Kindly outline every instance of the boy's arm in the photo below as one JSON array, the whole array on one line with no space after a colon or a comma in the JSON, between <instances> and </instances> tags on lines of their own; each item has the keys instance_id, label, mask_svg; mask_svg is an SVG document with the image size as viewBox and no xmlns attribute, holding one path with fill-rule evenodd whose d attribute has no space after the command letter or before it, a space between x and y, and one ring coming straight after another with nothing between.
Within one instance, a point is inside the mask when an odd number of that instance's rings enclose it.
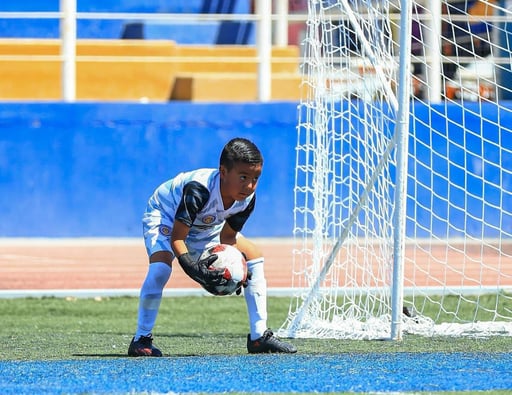
<instances>
[{"instance_id":1,"label":"boy's arm","mask_svg":"<svg viewBox=\"0 0 512 395\"><path fill-rule=\"evenodd\" d=\"M227 218L226 222L229 224L230 228L236 232L240 232L248 219L252 213L255 207L256 195L253 196L249 204L245 210L234 215L228 218Z\"/></svg>"},{"instance_id":2,"label":"boy's arm","mask_svg":"<svg viewBox=\"0 0 512 395\"><path fill-rule=\"evenodd\" d=\"M220 234L220 240L222 244L235 245L236 245L236 238L237 232L231 228L231 227L228 222L225 222Z\"/></svg>"},{"instance_id":3,"label":"boy's arm","mask_svg":"<svg viewBox=\"0 0 512 395\"><path fill-rule=\"evenodd\" d=\"M171 235L171 246L176 257L178 257L189 252L184 241L188 235L190 229L189 226L178 220L176 220L173 227Z\"/></svg>"}]
</instances>

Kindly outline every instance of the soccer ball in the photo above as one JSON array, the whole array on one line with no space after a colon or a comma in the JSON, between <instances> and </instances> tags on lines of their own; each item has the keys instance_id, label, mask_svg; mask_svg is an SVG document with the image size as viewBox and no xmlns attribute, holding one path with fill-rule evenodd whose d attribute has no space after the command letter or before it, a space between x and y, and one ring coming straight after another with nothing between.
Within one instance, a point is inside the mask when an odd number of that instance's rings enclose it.
<instances>
[{"instance_id":1,"label":"soccer ball","mask_svg":"<svg viewBox=\"0 0 512 395\"><path fill-rule=\"evenodd\" d=\"M231 245L221 244L206 249L202 254L200 259L203 259L215 253L218 257L210 267L213 268L220 269L224 268L227 269L224 277L228 280L228 284L221 286L212 286L206 285L202 287L213 295L229 295L233 293L242 286L242 282L246 281L247 277L247 265L244 257L240 251Z\"/></svg>"}]
</instances>

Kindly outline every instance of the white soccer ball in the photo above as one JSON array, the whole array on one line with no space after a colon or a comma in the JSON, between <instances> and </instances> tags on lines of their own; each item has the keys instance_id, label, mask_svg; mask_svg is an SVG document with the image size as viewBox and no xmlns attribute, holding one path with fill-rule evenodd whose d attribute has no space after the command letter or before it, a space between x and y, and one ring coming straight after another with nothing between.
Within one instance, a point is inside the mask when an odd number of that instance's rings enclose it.
<instances>
[{"instance_id":1,"label":"white soccer ball","mask_svg":"<svg viewBox=\"0 0 512 395\"><path fill-rule=\"evenodd\" d=\"M212 294L221 296L233 294L237 289L241 287L243 282L247 280L247 265L244 257L240 251L231 245L221 244L206 249L202 254L200 259L203 259L213 254L218 256L217 260L209 267L219 269L226 268L225 278L228 279L228 284L223 286L204 286L202 287Z\"/></svg>"}]
</instances>

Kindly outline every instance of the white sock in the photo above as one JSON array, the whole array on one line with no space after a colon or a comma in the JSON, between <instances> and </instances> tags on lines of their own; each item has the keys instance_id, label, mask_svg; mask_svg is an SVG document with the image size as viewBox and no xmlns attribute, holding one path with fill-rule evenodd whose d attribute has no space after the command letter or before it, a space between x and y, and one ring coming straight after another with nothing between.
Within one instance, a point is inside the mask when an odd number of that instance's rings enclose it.
<instances>
[{"instance_id":1,"label":"white sock","mask_svg":"<svg viewBox=\"0 0 512 395\"><path fill-rule=\"evenodd\" d=\"M135 341L141 336L147 336L151 334L154 327L162 297L163 290L170 277L172 270L170 266L162 262L154 262L149 265L148 272L141 288L139 303L137 329L135 335Z\"/></svg>"},{"instance_id":2,"label":"white sock","mask_svg":"<svg viewBox=\"0 0 512 395\"><path fill-rule=\"evenodd\" d=\"M252 274L252 278L248 281L248 285L244 290L244 294L248 312L250 328L250 334L251 340L255 340L262 336L267 327L267 286L264 271L264 258L262 257L247 261L248 269Z\"/></svg>"}]
</instances>

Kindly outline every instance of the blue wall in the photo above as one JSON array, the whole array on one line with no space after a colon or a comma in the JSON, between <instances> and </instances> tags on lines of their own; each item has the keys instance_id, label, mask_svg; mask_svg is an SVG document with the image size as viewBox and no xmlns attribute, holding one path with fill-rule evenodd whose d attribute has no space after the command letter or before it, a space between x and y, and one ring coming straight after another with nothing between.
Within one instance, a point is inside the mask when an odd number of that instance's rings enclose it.
<instances>
[{"instance_id":1,"label":"blue wall","mask_svg":"<svg viewBox=\"0 0 512 395\"><path fill-rule=\"evenodd\" d=\"M264 172L259 185L257 210L244 231L249 236L291 236L293 228L297 104L289 102L262 104L194 104L183 102L172 102L163 104L79 103L0 103L0 237L66 237L111 236L136 237L141 235L140 219L148 197L158 185L178 172L201 167L217 167L220 150L227 140L236 136L248 137L259 145L265 158ZM413 108L415 115L424 119L433 118L433 128L418 123L408 146L418 160L409 164L409 172L416 181L409 184L409 193L419 201L420 205L408 204L408 216L415 216L416 221L408 221L408 235L426 236L416 224L433 224L438 237L456 237L461 235L461 229L468 229L474 237L499 236L498 228L512 234L512 132L508 129L499 129L493 121L484 121L455 105L440 106L431 111L417 102ZM483 105L486 117L512 126L512 112L501 111L493 104ZM458 125L462 122L474 133L465 133ZM431 177L430 170L433 166L440 176ZM499 216L498 206L504 208L503 216ZM446 114L451 121L447 122L439 114ZM468 168L471 174L464 174L461 168ZM504 171L495 166L496 162L500 163ZM443 158L448 155L450 162Z\"/></svg>"},{"instance_id":2,"label":"blue wall","mask_svg":"<svg viewBox=\"0 0 512 395\"><path fill-rule=\"evenodd\" d=\"M512 130L510 126L512 122L511 104L502 102L508 109L499 108L495 103L466 102L463 109L460 105L437 105L430 110L425 106L417 105L413 108L416 118L432 120L432 127L418 121L415 126L415 139L410 139L409 150L417 158L415 163L409 163L409 173L416 182L409 182L409 194L415 197L418 204L413 205L409 202L407 215L415 217L415 223L432 225L438 237L462 237L464 232L478 239L485 237L512 237ZM420 226L415 229L414 235L418 237L431 236ZM412 234L414 223L408 222L408 233ZM482 112L486 117L478 116ZM436 176L431 175L432 168Z\"/></svg>"},{"instance_id":3,"label":"blue wall","mask_svg":"<svg viewBox=\"0 0 512 395\"><path fill-rule=\"evenodd\" d=\"M244 231L249 235L290 236L292 229L293 185L294 181L296 107L295 103L230 105L173 103L165 104L18 104L0 104L0 236L46 236L50 237L99 236L139 236L141 232L140 219L148 197L158 185L178 172L201 167L218 167L218 158L223 145L231 138L237 136L247 137L259 145L265 158L264 171L259 187L256 213Z\"/></svg>"}]
</instances>

